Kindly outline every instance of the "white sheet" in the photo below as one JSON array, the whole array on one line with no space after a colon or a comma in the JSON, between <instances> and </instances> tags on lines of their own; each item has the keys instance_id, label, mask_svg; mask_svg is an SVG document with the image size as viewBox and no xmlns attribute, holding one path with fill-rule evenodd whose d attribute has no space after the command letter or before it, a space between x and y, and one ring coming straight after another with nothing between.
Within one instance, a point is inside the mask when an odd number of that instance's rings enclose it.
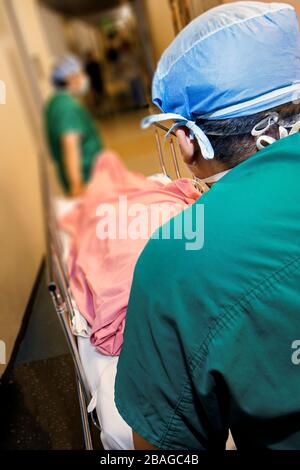
<instances>
[{"instance_id":1,"label":"white sheet","mask_svg":"<svg viewBox=\"0 0 300 470\"><path fill-rule=\"evenodd\" d=\"M79 337L78 342L79 351L81 359L93 397L88 412L95 408L101 427L101 439L103 446L106 450L134 450L131 428L127 425L118 412L114 402L114 388L118 358L116 357L104 356L93 348L89 340L85 338Z\"/></svg>"}]
</instances>

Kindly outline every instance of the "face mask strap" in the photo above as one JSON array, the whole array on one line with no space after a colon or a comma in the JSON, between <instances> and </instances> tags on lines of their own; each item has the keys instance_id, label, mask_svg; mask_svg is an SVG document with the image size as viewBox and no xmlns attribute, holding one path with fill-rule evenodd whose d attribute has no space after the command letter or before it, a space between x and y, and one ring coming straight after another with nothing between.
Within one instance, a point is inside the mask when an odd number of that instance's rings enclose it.
<instances>
[{"instance_id":1,"label":"face mask strap","mask_svg":"<svg viewBox=\"0 0 300 470\"><path fill-rule=\"evenodd\" d=\"M300 120L296 122L293 126L289 134L290 135L292 135L299 132L300 130Z\"/></svg>"},{"instance_id":2,"label":"face mask strap","mask_svg":"<svg viewBox=\"0 0 300 470\"><path fill-rule=\"evenodd\" d=\"M280 140L286 137L288 137L289 133L287 129L285 127L281 126L279 126L279 136Z\"/></svg>"},{"instance_id":3,"label":"face mask strap","mask_svg":"<svg viewBox=\"0 0 300 470\"><path fill-rule=\"evenodd\" d=\"M256 143L258 150L261 150L267 147L267 146L272 144L276 142L276 141L277 140L272 137L265 135L263 135L258 138Z\"/></svg>"},{"instance_id":4,"label":"face mask strap","mask_svg":"<svg viewBox=\"0 0 300 470\"><path fill-rule=\"evenodd\" d=\"M273 144L277 140L272 137L265 134L270 127L275 124L279 125L279 137L280 140L287 137L299 132L300 130L300 120L294 123L290 129L290 131L285 127L279 124L281 119L277 113L273 113L268 116L261 121L253 128L251 132L252 136L258 137L256 143L258 150L261 150L267 146Z\"/></svg>"},{"instance_id":5,"label":"face mask strap","mask_svg":"<svg viewBox=\"0 0 300 470\"><path fill-rule=\"evenodd\" d=\"M278 123L279 119L279 114L274 112L263 119L258 123L255 125L251 132L251 136L258 137L266 133L270 128L272 126L277 123Z\"/></svg>"}]
</instances>

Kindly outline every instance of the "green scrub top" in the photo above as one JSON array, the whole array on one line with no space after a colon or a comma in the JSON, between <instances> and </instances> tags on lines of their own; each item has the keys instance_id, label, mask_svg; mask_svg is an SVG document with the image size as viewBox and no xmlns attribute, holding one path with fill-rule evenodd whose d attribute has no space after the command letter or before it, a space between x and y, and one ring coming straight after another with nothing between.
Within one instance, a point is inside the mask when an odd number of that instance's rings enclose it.
<instances>
[{"instance_id":1,"label":"green scrub top","mask_svg":"<svg viewBox=\"0 0 300 470\"><path fill-rule=\"evenodd\" d=\"M238 449L300 449L300 368L295 341L300 340L300 135L296 134L268 147L235 168L214 185L210 191L184 212L194 217L200 204L204 209L204 248L197 250L186 250L186 240L176 237L175 224L180 215L161 228L147 244L136 265L127 314L123 349L119 360L115 390L115 399L118 410L127 423L141 436L160 449L183 450L224 449L229 427ZM165 227L170 229L171 239L162 239Z\"/></svg>"},{"instance_id":2,"label":"green scrub top","mask_svg":"<svg viewBox=\"0 0 300 470\"><path fill-rule=\"evenodd\" d=\"M99 133L89 112L68 92L58 92L51 97L46 106L45 113L45 120L46 132L51 153L56 166L59 178L65 191L69 193L69 181L65 169L62 145L62 136L69 132L74 132L81 135L80 143L82 159L81 160L81 170L83 182L88 182L91 175L94 162L102 148L102 144Z\"/></svg>"}]
</instances>

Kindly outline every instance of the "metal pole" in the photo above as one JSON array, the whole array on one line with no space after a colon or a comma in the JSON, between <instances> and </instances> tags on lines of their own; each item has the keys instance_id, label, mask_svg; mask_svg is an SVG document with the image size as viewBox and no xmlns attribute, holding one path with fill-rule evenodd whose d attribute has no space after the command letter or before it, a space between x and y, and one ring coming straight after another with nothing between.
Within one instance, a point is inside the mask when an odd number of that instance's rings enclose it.
<instances>
[{"instance_id":1,"label":"metal pole","mask_svg":"<svg viewBox=\"0 0 300 470\"><path fill-rule=\"evenodd\" d=\"M163 172L166 176L168 176L164 161L163 152L162 153L161 143L158 130L156 128L155 130L155 135L156 141L159 157L161 168Z\"/></svg>"},{"instance_id":2,"label":"metal pole","mask_svg":"<svg viewBox=\"0 0 300 470\"><path fill-rule=\"evenodd\" d=\"M65 305L58 288L53 281L49 286L49 290L51 294L54 305L56 311L62 328L65 335L74 364L76 371L77 376L80 378L84 391L86 401L87 405L91 399L91 395L89 389L88 382L84 371L82 366L81 361L78 350L77 343L72 332L71 332L69 320Z\"/></svg>"},{"instance_id":3,"label":"metal pole","mask_svg":"<svg viewBox=\"0 0 300 470\"><path fill-rule=\"evenodd\" d=\"M169 141L171 150L172 157L175 169L176 177L179 178L181 177L179 166L174 144L173 139L170 137Z\"/></svg>"},{"instance_id":4,"label":"metal pole","mask_svg":"<svg viewBox=\"0 0 300 470\"><path fill-rule=\"evenodd\" d=\"M89 424L89 420L85 402L81 383L79 379L77 377L77 383L79 402L81 415L83 430L84 435L85 447L87 451L93 450L93 446L91 434Z\"/></svg>"},{"instance_id":5,"label":"metal pole","mask_svg":"<svg viewBox=\"0 0 300 470\"><path fill-rule=\"evenodd\" d=\"M169 0L172 16L173 25L176 36L179 33L181 28L178 20L177 7L176 0Z\"/></svg>"}]
</instances>

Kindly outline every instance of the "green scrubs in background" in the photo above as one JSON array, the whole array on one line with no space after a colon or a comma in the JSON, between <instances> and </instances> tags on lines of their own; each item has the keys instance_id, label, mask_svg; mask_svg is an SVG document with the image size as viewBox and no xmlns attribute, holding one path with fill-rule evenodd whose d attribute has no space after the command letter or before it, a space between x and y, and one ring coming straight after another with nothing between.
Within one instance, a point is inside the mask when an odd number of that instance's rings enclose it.
<instances>
[{"instance_id":1,"label":"green scrubs in background","mask_svg":"<svg viewBox=\"0 0 300 470\"><path fill-rule=\"evenodd\" d=\"M296 134L268 147L233 169L197 202L186 210L194 217L198 205L203 203L205 212L204 225L205 242L202 249L194 251L185 249L187 240L172 236L175 218L170 223L171 240L150 239L136 265L127 314L124 343L118 366L115 394L117 408L127 423L141 436L158 448L176 450L224 449L229 427L238 449L300 449L300 369L295 352L295 341L300 339L300 135ZM162 233L161 227L156 235Z\"/></svg>"},{"instance_id":2,"label":"green scrubs in background","mask_svg":"<svg viewBox=\"0 0 300 470\"><path fill-rule=\"evenodd\" d=\"M96 158L103 146L97 129L90 114L72 95L67 92L59 92L52 96L47 104L45 112L45 122L47 135L51 153L55 163L60 180L65 191L69 193L69 181L65 169L63 152L62 147L62 138L64 134L72 132L80 134L81 164L82 181L85 183L89 181L94 162Z\"/></svg>"}]
</instances>

